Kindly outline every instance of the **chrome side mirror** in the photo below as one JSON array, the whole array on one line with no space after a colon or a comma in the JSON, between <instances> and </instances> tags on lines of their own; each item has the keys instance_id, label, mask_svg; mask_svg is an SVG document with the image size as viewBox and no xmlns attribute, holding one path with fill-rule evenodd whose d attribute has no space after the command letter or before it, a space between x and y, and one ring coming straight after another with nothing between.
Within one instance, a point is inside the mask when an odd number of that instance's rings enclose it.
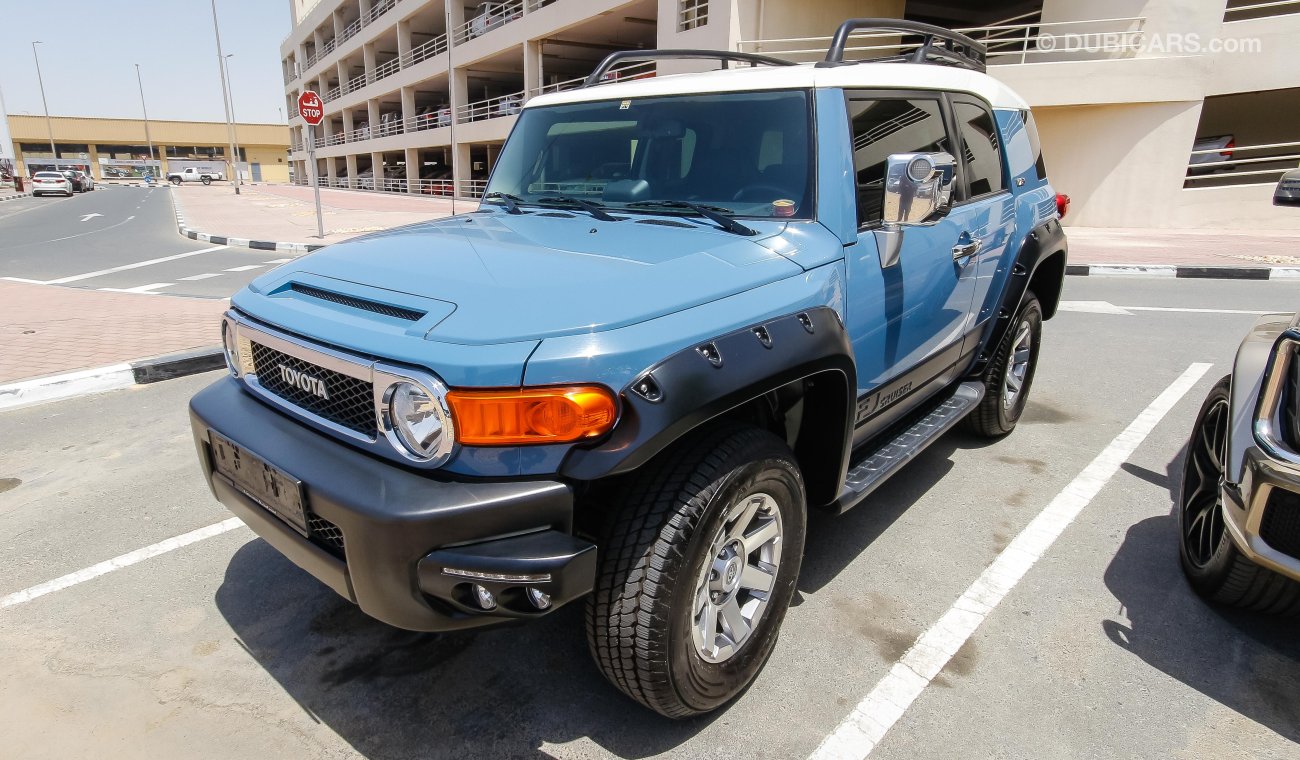
<instances>
[{"instance_id":1,"label":"chrome side mirror","mask_svg":"<svg viewBox=\"0 0 1300 760\"><path fill-rule=\"evenodd\" d=\"M945 152L930 153L907 153L890 155L887 160L884 181L882 227L875 232L882 268L897 265L902 246L903 227L934 224L946 216L951 207L956 176L954 156Z\"/></svg>"},{"instance_id":2,"label":"chrome side mirror","mask_svg":"<svg viewBox=\"0 0 1300 760\"><path fill-rule=\"evenodd\" d=\"M1274 206L1300 206L1300 168L1285 172L1276 187L1273 199Z\"/></svg>"}]
</instances>

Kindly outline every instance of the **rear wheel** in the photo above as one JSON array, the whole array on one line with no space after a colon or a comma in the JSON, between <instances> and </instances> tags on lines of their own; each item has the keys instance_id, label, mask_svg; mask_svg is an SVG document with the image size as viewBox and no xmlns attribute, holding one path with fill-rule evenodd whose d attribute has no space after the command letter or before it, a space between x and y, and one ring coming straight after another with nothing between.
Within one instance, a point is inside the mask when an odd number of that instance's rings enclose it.
<instances>
[{"instance_id":1,"label":"rear wheel","mask_svg":"<svg viewBox=\"0 0 1300 760\"><path fill-rule=\"evenodd\" d=\"M1254 563L1239 550L1227 530L1222 493L1225 477L1230 419L1230 376L1225 376L1213 388L1203 404L1186 451L1177 509L1181 566L1192 587L1199 595L1213 602L1259 611L1291 616L1300 615L1300 584Z\"/></svg>"},{"instance_id":2,"label":"rear wheel","mask_svg":"<svg viewBox=\"0 0 1300 760\"><path fill-rule=\"evenodd\" d=\"M773 434L748 426L730 425L692 436L644 467L623 492L622 504L606 527L598 583L587 605L588 640L593 656L605 676L629 697L666 716L680 718L715 710L742 692L762 668L771 653L794 589L802 557L806 512L803 480L788 446Z\"/></svg>"},{"instance_id":3,"label":"rear wheel","mask_svg":"<svg viewBox=\"0 0 1300 760\"><path fill-rule=\"evenodd\" d=\"M180 177L172 177L169 181L174 185L179 186L182 181Z\"/></svg>"},{"instance_id":4,"label":"rear wheel","mask_svg":"<svg viewBox=\"0 0 1300 760\"><path fill-rule=\"evenodd\" d=\"M202 184L206 186L206 185L210 185L212 181L210 177L205 176L201 178L201 180Z\"/></svg>"},{"instance_id":5,"label":"rear wheel","mask_svg":"<svg viewBox=\"0 0 1300 760\"><path fill-rule=\"evenodd\" d=\"M1035 373L1041 340L1042 312L1038 299L1032 292L1028 292L981 379L986 389L985 396L973 412L966 418L965 425L968 430L982 436L993 438L1004 436L1014 429L1024 410Z\"/></svg>"}]
</instances>

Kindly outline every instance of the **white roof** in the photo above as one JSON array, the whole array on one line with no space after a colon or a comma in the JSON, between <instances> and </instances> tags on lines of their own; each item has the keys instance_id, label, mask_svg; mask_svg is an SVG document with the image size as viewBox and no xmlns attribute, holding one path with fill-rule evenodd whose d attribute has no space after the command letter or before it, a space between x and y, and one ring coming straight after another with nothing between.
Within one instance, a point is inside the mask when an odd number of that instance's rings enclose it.
<instances>
[{"instance_id":1,"label":"white roof","mask_svg":"<svg viewBox=\"0 0 1300 760\"><path fill-rule=\"evenodd\" d=\"M989 102L994 108L1028 109L1026 102L1003 83L986 74L963 68L931 64L889 63L862 63L816 69L812 64L723 69L699 73L665 75L605 84L538 96L527 102L527 107L533 107L601 100L687 94L759 90L827 88L916 89L954 91L974 94Z\"/></svg>"}]
</instances>

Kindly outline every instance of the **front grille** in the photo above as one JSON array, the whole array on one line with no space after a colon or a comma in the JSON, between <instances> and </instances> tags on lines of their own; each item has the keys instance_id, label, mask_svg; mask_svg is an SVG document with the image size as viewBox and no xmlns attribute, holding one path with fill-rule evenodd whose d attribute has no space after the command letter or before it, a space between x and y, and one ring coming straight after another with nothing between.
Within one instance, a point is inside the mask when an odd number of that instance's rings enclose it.
<instances>
[{"instance_id":1,"label":"front grille","mask_svg":"<svg viewBox=\"0 0 1300 760\"><path fill-rule=\"evenodd\" d=\"M333 292L298 283L294 283L290 286L293 291L313 298L408 321L417 321L425 316L426 312L386 304Z\"/></svg>"},{"instance_id":2,"label":"front grille","mask_svg":"<svg viewBox=\"0 0 1300 760\"><path fill-rule=\"evenodd\" d=\"M310 540L333 555L341 559L345 558L344 538L342 532L337 525L317 515L308 508L307 515L308 530Z\"/></svg>"},{"instance_id":3,"label":"front grille","mask_svg":"<svg viewBox=\"0 0 1300 760\"><path fill-rule=\"evenodd\" d=\"M377 433L377 424L374 407L372 384L269 348L254 341L251 345L253 362L259 386L297 407L350 430L373 438ZM323 398L316 394L292 384L282 377L281 366L319 380L325 387L328 398Z\"/></svg>"},{"instance_id":4,"label":"front grille","mask_svg":"<svg viewBox=\"0 0 1300 760\"><path fill-rule=\"evenodd\" d=\"M1274 487L1270 493L1261 522L1260 535L1264 542L1276 550L1300 560L1300 494Z\"/></svg>"}]
</instances>

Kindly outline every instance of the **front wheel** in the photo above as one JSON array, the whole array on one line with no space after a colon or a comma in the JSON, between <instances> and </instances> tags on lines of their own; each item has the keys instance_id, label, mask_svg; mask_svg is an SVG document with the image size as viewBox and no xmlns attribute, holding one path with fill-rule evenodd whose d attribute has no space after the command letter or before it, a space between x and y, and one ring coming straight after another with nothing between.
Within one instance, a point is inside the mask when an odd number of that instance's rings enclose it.
<instances>
[{"instance_id":1,"label":"front wheel","mask_svg":"<svg viewBox=\"0 0 1300 760\"><path fill-rule=\"evenodd\" d=\"M604 676L627 695L665 716L679 718L711 711L733 699L747 687L769 658L794 589L801 562L806 521L805 491L799 469L786 443L769 432L748 426L728 425L692 436L650 463L629 484L604 533L603 554L595 591L589 599L586 613L589 647Z\"/></svg>"},{"instance_id":2,"label":"front wheel","mask_svg":"<svg viewBox=\"0 0 1300 760\"><path fill-rule=\"evenodd\" d=\"M1005 436L1013 430L1023 413L1034 377L1040 348L1043 317L1040 303L1032 292L1027 292L1010 326L980 379L985 386L985 395L978 406L966 419L965 425L969 431L985 437L994 438Z\"/></svg>"},{"instance_id":3,"label":"front wheel","mask_svg":"<svg viewBox=\"0 0 1300 760\"><path fill-rule=\"evenodd\" d=\"M1254 563L1239 550L1228 532L1222 494L1225 477L1229 437L1231 376L1225 376L1213 388L1202 406L1186 449L1177 507L1180 558L1183 571L1194 590L1203 597L1214 602L1259 611L1291 616L1300 615L1300 584Z\"/></svg>"}]
</instances>

